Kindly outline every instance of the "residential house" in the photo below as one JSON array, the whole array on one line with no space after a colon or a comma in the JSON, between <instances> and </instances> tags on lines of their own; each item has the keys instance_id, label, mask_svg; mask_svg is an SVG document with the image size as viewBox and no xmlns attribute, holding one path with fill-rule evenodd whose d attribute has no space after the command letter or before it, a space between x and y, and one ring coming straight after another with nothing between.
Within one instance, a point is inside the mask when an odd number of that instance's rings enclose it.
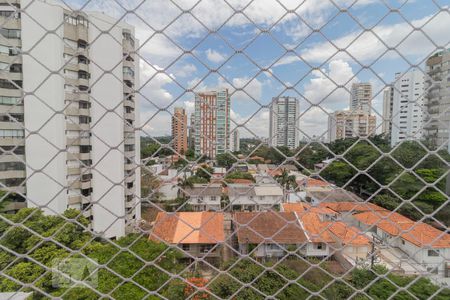
<instances>
[{"instance_id":1,"label":"residential house","mask_svg":"<svg viewBox=\"0 0 450 300\"><path fill-rule=\"evenodd\" d=\"M326 225L320 218L319 214L312 212L306 211L301 213L296 213L300 221L305 234L307 239L307 244L305 248L301 252L304 256L311 257L326 257L330 256L334 252L333 245L335 241L331 234L329 232Z\"/></svg>"},{"instance_id":2,"label":"residential house","mask_svg":"<svg viewBox=\"0 0 450 300\"><path fill-rule=\"evenodd\" d=\"M340 221L333 222L328 222L326 225L333 238L334 237L336 241L335 247L340 254L353 265L359 260L364 260L369 258L369 254L371 250L371 240L362 232L357 228Z\"/></svg>"},{"instance_id":3,"label":"residential house","mask_svg":"<svg viewBox=\"0 0 450 300\"><path fill-rule=\"evenodd\" d=\"M307 240L297 216L293 213L267 211L269 212L236 212L233 216L233 225L237 239L239 251L243 256L248 254L259 258L283 257L290 251L303 247Z\"/></svg>"},{"instance_id":4,"label":"residential house","mask_svg":"<svg viewBox=\"0 0 450 300\"><path fill-rule=\"evenodd\" d=\"M437 282L442 284L450 284L450 234L437 229L430 225L422 222L415 222L395 212L385 211L379 211L375 212L364 212L353 216L361 229L369 230L385 244L393 248L398 248L410 258L426 269L432 279Z\"/></svg>"},{"instance_id":5,"label":"residential house","mask_svg":"<svg viewBox=\"0 0 450 300\"><path fill-rule=\"evenodd\" d=\"M329 254L339 255L348 261L353 265L355 261L366 258L369 251L370 241L367 236L355 227L349 225L341 221L336 221L339 217L337 212L329 208L320 206L316 207L312 206L308 203L284 203L281 210L288 212L296 212L302 222L305 232L311 239L311 253L316 253L318 249L314 249L314 244L316 241L325 242L334 249L329 250Z\"/></svg>"},{"instance_id":6,"label":"residential house","mask_svg":"<svg viewBox=\"0 0 450 300\"><path fill-rule=\"evenodd\" d=\"M222 184L217 183L213 183L209 184L194 184L193 187L187 187L183 189L184 193L187 198L187 203L191 206L194 211L207 211L214 210L216 211L221 209Z\"/></svg>"},{"instance_id":7,"label":"residential house","mask_svg":"<svg viewBox=\"0 0 450 300\"><path fill-rule=\"evenodd\" d=\"M313 187L315 188L310 188L306 190L306 196L305 200L315 205L324 202L346 202L350 201L355 202L363 202L363 200L355 194L351 192L341 188L321 187Z\"/></svg>"},{"instance_id":8,"label":"residential house","mask_svg":"<svg viewBox=\"0 0 450 300\"><path fill-rule=\"evenodd\" d=\"M154 223L153 228L150 234L150 239L178 247L186 258L194 259L199 258L204 258L213 261L220 261L223 245L225 241L224 224L224 216L222 213L210 212L181 212L175 213L159 212Z\"/></svg>"},{"instance_id":9,"label":"residential house","mask_svg":"<svg viewBox=\"0 0 450 300\"><path fill-rule=\"evenodd\" d=\"M279 185L275 184L227 184L228 196L229 202L233 210L252 211L259 211L278 208L283 199L283 191Z\"/></svg>"},{"instance_id":10,"label":"residential house","mask_svg":"<svg viewBox=\"0 0 450 300\"><path fill-rule=\"evenodd\" d=\"M344 221L348 223L352 223L354 219L352 216L357 213L374 211L386 211L386 209L379 206L375 204L368 202L360 202L344 201L342 202L323 202L318 204L318 207L328 208L338 213L339 213L339 218Z\"/></svg>"}]
</instances>

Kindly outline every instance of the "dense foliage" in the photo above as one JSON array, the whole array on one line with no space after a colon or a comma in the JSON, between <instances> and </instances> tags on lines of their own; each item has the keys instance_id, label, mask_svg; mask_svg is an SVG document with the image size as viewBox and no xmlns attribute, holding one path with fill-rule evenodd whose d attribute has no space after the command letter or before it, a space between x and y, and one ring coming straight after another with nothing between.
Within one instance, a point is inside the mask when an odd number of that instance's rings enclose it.
<instances>
[{"instance_id":1,"label":"dense foliage","mask_svg":"<svg viewBox=\"0 0 450 300\"><path fill-rule=\"evenodd\" d=\"M25 291L34 291L33 299L47 298L39 290L43 291L54 297L61 297L65 299L100 299L95 290L101 293L110 293L115 299L141 299L149 293L142 288L152 291L161 288L160 293L169 297L177 289L171 284L165 284L169 281L171 272L179 272L185 267L179 262L180 254L161 243L150 241L146 238L130 235L115 242L100 239L95 237L84 229L89 223L87 219L80 215L78 211L68 210L64 215L68 220L60 216L49 216L36 209L22 209L15 215L4 215L14 226L4 221L0 223L1 244L9 251L0 250L0 266L3 275L0 276L0 292ZM100 268L85 277L97 275L98 281L92 289L84 286L63 286L59 287L52 284L52 273L47 270L53 266L56 259L61 259L66 257L79 258L87 257L96 260ZM121 275L126 279L132 279L135 283L129 282L120 278ZM19 282L32 284L33 288L27 287ZM15 254L26 254L25 258L19 257ZM155 264L145 265L147 261ZM106 269L102 264L106 265L111 270ZM44 239L51 237L51 241Z\"/></svg>"},{"instance_id":2,"label":"dense foliage","mask_svg":"<svg viewBox=\"0 0 450 300\"><path fill-rule=\"evenodd\" d=\"M169 299L216 299L220 298L247 299L263 299L270 295L277 299L307 299L314 291L326 299L348 299L354 295L359 299L388 299L431 299L442 300L450 298L450 290L444 289L432 298L429 298L440 289L427 279L388 274L386 278L377 278L381 274L386 274L386 270L378 265L375 269L357 268L348 275L341 278L334 274L327 261L320 263L320 268L310 268L310 264L320 262L289 258L275 265L269 263L263 264L247 259L228 261L221 266L225 272L208 281L202 278L199 272L194 273L185 271L186 265L179 252L163 244L132 234L115 241L96 238L84 229L90 223L75 210L67 210L63 217L43 215L41 211L34 209L23 209L13 215L2 215L8 220L0 222L1 245L7 249L0 251L0 292L23 291L33 291L33 299L47 298L41 291L53 297L65 299L101 299L101 293L109 294L116 299L160 299L155 292ZM55 286L52 281L52 273L48 270L53 266L55 259L68 258L78 258L88 257L98 262L98 269L90 273L83 274L82 278L88 284L92 283L88 279L96 274L98 281L89 288L83 285ZM397 286L408 288L399 292ZM358 294L358 290L363 290L365 294ZM194 287L206 288L199 291Z\"/></svg>"},{"instance_id":3,"label":"dense foliage","mask_svg":"<svg viewBox=\"0 0 450 300\"><path fill-rule=\"evenodd\" d=\"M377 136L368 141L353 139L339 140L327 145L311 144L303 148L298 157L298 162L306 169L312 170L315 165L326 159L333 158L337 155L342 155L343 159L336 159L320 171L320 176L338 186L349 189L365 198L370 198L379 205L392 210L397 209L399 213L403 214L415 220L421 220L425 214L437 213L434 217L448 226L450 225L450 205L444 203L447 199L445 192L446 174L450 160L450 155L445 151L431 152L420 143L411 141L406 141L392 149L381 136ZM426 187L427 183L434 186ZM407 202L408 200L412 200L412 204Z\"/></svg>"}]
</instances>

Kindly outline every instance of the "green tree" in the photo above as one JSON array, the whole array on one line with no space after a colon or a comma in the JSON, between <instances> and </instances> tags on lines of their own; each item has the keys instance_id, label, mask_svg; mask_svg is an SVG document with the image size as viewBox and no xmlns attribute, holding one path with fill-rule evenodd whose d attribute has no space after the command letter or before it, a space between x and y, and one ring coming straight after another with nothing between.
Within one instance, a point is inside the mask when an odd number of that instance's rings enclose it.
<instances>
[{"instance_id":1,"label":"green tree","mask_svg":"<svg viewBox=\"0 0 450 300\"><path fill-rule=\"evenodd\" d=\"M223 167L227 169L231 168L232 166L236 161L236 160L233 155L229 154L231 153L225 152L227 153L219 154L216 157L217 166L218 165L219 167Z\"/></svg>"},{"instance_id":2,"label":"green tree","mask_svg":"<svg viewBox=\"0 0 450 300\"><path fill-rule=\"evenodd\" d=\"M297 184L295 175L289 175L289 172L285 169L283 169L282 173L279 175L275 175L275 179L281 186L283 188L284 200L287 200L288 194L290 191L295 190L296 187L297 189Z\"/></svg>"},{"instance_id":3,"label":"green tree","mask_svg":"<svg viewBox=\"0 0 450 300\"><path fill-rule=\"evenodd\" d=\"M213 174L214 170L213 168L205 164L204 165L200 165L198 169L196 171L195 176L200 177L205 179L209 182L210 179L212 174Z\"/></svg>"}]
</instances>

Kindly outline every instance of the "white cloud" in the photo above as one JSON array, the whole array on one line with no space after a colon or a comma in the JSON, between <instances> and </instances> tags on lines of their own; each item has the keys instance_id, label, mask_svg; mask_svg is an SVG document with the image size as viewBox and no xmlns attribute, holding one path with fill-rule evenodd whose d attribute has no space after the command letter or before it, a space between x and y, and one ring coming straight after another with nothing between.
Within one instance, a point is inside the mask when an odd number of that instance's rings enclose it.
<instances>
[{"instance_id":1,"label":"white cloud","mask_svg":"<svg viewBox=\"0 0 450 300\"><path fill-rule=\"evenodd\" d=\"M410 21L412 25L417 28L422 27L424 34L417 32L411 34L413 28L409 24L405 22L392 25L381 25L374 27L373 32L365 32L361 34L361 31L351 33L332 41L337 47L346 50L348 54L340 53L334 58L339 58L345 60L353 60L349 55L360 61L373 60L377 58L387 50L385 44L389 47L395 47L402 55L416 55L423 56L427 55L436 48L428 39L427 36L437 43L438 46L446 46L449 41L448 32L447 28L450 28L450 19L446 12L441 12L433 18L430 16ZM305 49L300 55L308 61L322 62L336 54L337 50L330 42L324 42ZM388 57L397 58L398 54L391 53Z\"/></svg>"},{"instance_id":2,"label":"white cloud","mask_svg":"<svg viewBox=\"0 0 450 300\"><path fill-rule=\"evenodd\" d=\"M262 110L258 111L255 115L251 116L243 116L233 110L232 110L230 114L231 120L231 127L234 128L236 127L236 124L244 126L238 129L241 137L248 137L255 138L268 137L269 132L269 126L268 126L270 118L269 111L267 110Z\"/></svg>"},{"instance_id":3,"label":"white cloud","mask_svg":"<svg viewBox=\"0 0 450 300\"><path fill-rule=\"evenodd\" d=\"M328 70L324 69L320 71L314 71L313 74L314 77L305 85L304 96L307 99L313 104L320 104L321 107L335 109L343 109L338 105L347 104L350 96L348 90L350 90L352 82L357 80L349 63L342 60L332 60L328 66Z\"/></svg>"},{"instance_id":4,"label":"white cloud","mask_svg":"<svg viewBox=\"0 0 450 300\"><path fill-rule=\"evenodd\" d=\"M197 67L193 64L186 64L182 66L182 67L175 71L175 75L178 77L192 77L195 73L197 71Z\"/></svg>"},{"instance_id":5,"label":"white cloud","mask_svg":"<svg viewBox=\"0 0 450 300\"><path fill-rule=\"evenodd\" d=\"M143 61L140 62L141 80L141 86L139 90L140 95L142 95L141 100L141 105L144 111L154 109L156 105L160 107L163 107L169 104L173 99L173 97L169 91L164 86L173 82L174 75L170 74L162 73L157 73L157 70L161 70L161 68L155 65L150 65ZM142 122L146 119L141 118Z\"/></svg>"},{"instance_id":6,"label":"white cloud","mask_svg":"<svg viewBox=\"0 0 450 300\"><path fill-rule=\"evenodd\" d=\"M211 49L207 49L205 52L206 56L208 60L214 63L219 63L224 61L225 60L225 56L219 52L215 50Z\"/></svg>"},{"instance_id":7,"label":"white cloud","mask_svg":"<svg viewBox=\"0 0 450 300\"><path fill-rule=\"evenodd\" d=\"M322 136L327 137L328 123L328 114L333 111L329 109L322 109L318 107L311 107L303 113L300 118L300 123L299 127L301 131L299 136L304 136L308 138L312 138L314 136Z\"/></svg>"}]
</instances>

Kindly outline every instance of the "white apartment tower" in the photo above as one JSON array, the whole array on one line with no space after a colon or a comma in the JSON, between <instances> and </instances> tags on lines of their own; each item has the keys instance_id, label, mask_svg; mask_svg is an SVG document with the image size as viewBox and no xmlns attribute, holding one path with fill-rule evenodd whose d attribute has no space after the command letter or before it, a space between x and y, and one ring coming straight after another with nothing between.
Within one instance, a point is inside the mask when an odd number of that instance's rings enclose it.
<instances>
[{"instance_id":1,"label":"white apartment tower","mask_svg":"<svg viewBox=\"0 0 450 300\"><path fill-rule=\"evenodd\" d=\"M285 146L291 149L295 149L299 144L299 118L300 114L299 103L297 99L293 97L279 97L277 98L273 98L270 111L270 119L269 142L272 147Z\"/></svg>"},{"instance_id":2,"label":"white apartment tower","mask_svg":"<svg viewBox=\"0 0 450 300\"><path fill-rule=\"evenodd\" d=\"M230 148L232 152L236 152L240 151L240 136L239 131L236 127L232 132L232 136L230 141L231 143L231 144Z\"/></svg>"},{"instance_id":3,"label":"white apartment tower","mask_svg":"<svg viewBox=\"0 0 450 300\"><path fill-rule=\"evenodd\" d=\"M351 89L350 106L350 110L357 111L361 111L370 115L372 108L372 85L369 83L353 83Z\"/></svg>"},{"instance_id":4,"label":"white apartment tower","mask_svg":"<svg viewBox=\"0 0 450 300\"><path fill-rule=\"evenodd\" d=\"M429 57L426 62L426 68L427 76L425 86L426 92L424 105L426 108L426 114L424 120L424 133L426 141L430 143L431 146L438 147L446 147L450 153L450 143L448 142L450 138L450 89L448 88L450 67L450 50L447 49L436 53Z\"/></svg>"},{"instance_id":5,"label":"white apartment tower","mask_svg":"<svg viewBox=\"0 0 450 300\"><path fill-rule=\"evenodd\" d=\"M382 125L382 134L389 138L390 139L391 130L392 126L392 118L393 104L393 100L394 90L392 85L391 85L387 87L386 87L383 92L383 111L382 118L383 116Z\"/></svg>"},{"instance_id":6,"label":"white apartment tower","mask_svg":"<svg viewBox=\"0 0 450 300\"><path fill-rule=\"evenodd\" d=\"M43 208L46 213L59 214L70 208L82 210L84 215L90 219L93 230L107 237L119 237L125 234L127 228L140 218L140 194L139 171L136 167L139 163L139 136L133 126L138 120L138 100L133 91L139 80L139 62L136 54L137 42L134 38L134 28L100 13L75 13L57 1L23 0L13 2L24 7L26 12L7 22L8 30L3 30L0 39L1 49L9 48L0 54L0 62L19 64L23 74L11 72L12 64L6 78L18 83L0 88L0 97L5 101L19 104L11 109L23 117L14 119L14 127L1 122L1 147L8 143L26 150L19 156L27 169L0 175L3 182L13 189L26 177L26 188L22 187L14 191L26 194L27 206ZM1 6L0 10L8 10L11 6ZM22 49L24 54L15 56ZM0 18L5 19L6 14L2 13ZM3 114L5 105L1 104Z\"/></svg>"},{"instance_id":7,"label":"white apartment tower","mask_svg":"<svg viewBox=\"0 0 450 300\"><path fill-rule=\"evenodd\" d=\"M419 70L412 70L402 74L397 74L395 83L393 87L392 115L391 138L391 147L405 140L417 140L422 138L423 134L422 128L423 124L424 88L425 74Z\"/></svg>"}]
</instances>

